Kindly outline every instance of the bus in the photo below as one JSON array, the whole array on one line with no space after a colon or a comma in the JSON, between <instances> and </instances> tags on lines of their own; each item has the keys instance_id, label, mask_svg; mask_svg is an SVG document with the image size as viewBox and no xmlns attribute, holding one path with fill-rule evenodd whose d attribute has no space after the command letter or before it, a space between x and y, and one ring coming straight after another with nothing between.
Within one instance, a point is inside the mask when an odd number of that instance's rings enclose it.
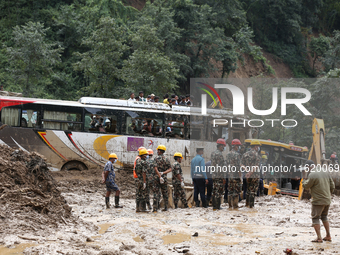
<instances>
[{"instance_id":1,"label":"bus","mask_svg":"<svg viewBox=\"0 0 340 255\"><path fill-rule=\"evenodd\" d=\"M301 178L302 178L300 169L306 161L308 156L308 148L306 147L297 146L293 144L289 144L268 140L264 140L258 139L261 144L261 165L266 166L266 170L262 172L262 176L266 183L272 182L276 182L282 194L287 194L295 196L299 196L299 192L298 194ZM245 142L246 147L249 147L252 139L246 139Z\"/></svg>"},{"instance_id":2,"label":"bus","mask_svg":"<svg viewBox=\"0 0 340 255\"><path fill-rule=\"evenodd\" d=\"M216 150L216 139L223 137L230 143L232 139L237 138L243 141L251 136L250 127L229 128L228 124L212 126L212 120L217 118L228 119L235 119L230 110L222 109L208 109L207 115L201 115L201 108L184 106L170 106L166 104L102 98L83 97L76 101L70 101L13 97L4 97L0 98L0 119L2 124L8 125L0 130L0 143L15 148L30 152L35 151L44 156L51 165L51 170L69 170L73 169L84 170L98 166L103 167L107 160L109 154L113 152L117 154L118 158L117 164L122 167L126 166L131 167L137 153L137 149L141 146L154 150L155 155L158 144L163 144L167 147L166 156L172 159L172 155L176 152L181 152L184 158L182 165L184 172L188 174L191 160L196 154L196 147L205 147L204 156L208 161L212 151Z\"/></svg>"}]
</instances>

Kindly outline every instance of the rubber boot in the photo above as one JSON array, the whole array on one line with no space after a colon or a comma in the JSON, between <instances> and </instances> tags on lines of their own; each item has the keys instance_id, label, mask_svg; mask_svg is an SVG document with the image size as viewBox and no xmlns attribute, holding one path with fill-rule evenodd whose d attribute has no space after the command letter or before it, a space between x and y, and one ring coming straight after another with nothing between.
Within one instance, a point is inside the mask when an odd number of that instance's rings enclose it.
<instances>
[{"instance_id":1,"label":"rubber boot","mask_svg":"<svg viewBox=\"0 0 340 255\"><path fill-rule=\"evenodd\" d=\"M200 201L196 201L196 207L200 207Z\"/></svg>"},{"instance_id":2,"label":"rubber boot","mask_svg":"<svg viewBox=\"0 0 340 255\"><path fill-rule=\"evenodd\" d=\"M179 208L178 207L177 202L174 202L175 209Z\"/></svg>"},{"instance_id":3,"label":"rubber boot","mask_svg":"<svg viewBox=\"0 0 340 255\"><path fill-rule=\"evenodd\" d=\"M147 204L146 202L148 209L149 210L151 211L152 209L151 205L149 201L147 201Z\"/></svg>"},{"instance_id":4,"label":"rubber boot","mask_svg":"<svg viewBox=\"0 0 340 255\"><path fill-rule=\"evenodd\" d=\"M213 209L214 210L218 209L216 207L216 198L214 197L212 197L212 201Z\"/></svg>"},{"instance_id":5,"label":"rubber boot","mask_svg":"<svg viewBox=\"0 0 340 255\"><path fill-rule=\"evenodd\" d=\"M206 200L205 202L202 202L203 209L204 208L208 208Z\"/></svg>"},{"instance_id":6,"label":"rubber boot","mask_svg":"<svg viewBox=\"0 0 340 255\"><path fill-rule=\"evenodd\" d=\"M115 208L123 208L123 206L120 206L119 203L119 196L115 196Z\"/></svg>"},{"instance_id":7,"label":"rubber boot","mask_svg":"<svg viewBox=\"0 0 340 255\"><path fill-rule=\"evenodd\" d=\"M221 209L220 204L221 206L221 198L216 198L216 209L219 210Z\"/></svg>"},{"instance_id":8,"label":"rubber boot","mask_svg":"<svg viewBox=\"0 0 340 255\"><path fill-rule=\"evenodd\" d=\"M254 207L255 200L255 196L254 195L250 195L249 198L249 207L252 208Z\"/></svg>"},{"instance_id":9,"label":"rubber boot","mask_svg":"<svg viewBox=\"0 0 340 255\"><path fill-rule=\"evenodd\" d=\"M110 209L110 203L109 200L110 202L110 197L105 197L105 199L106 209Z\"/></svg>"},{"instance_id":10,"label":"rubber boot","mask_svg":"<svg viewBox=\"0 0 340 255\"><path fill-rule=\"evenodd\" d=\"M140 203L142 202L139 201L137 202L136 203L136 213L141 212L140 207Z\"/></svg>"},{"instance_id":11,"label":"rubber boot","mask_svg":"<svg viewBox=\"0 0 340 255\"><path fill-rule=\"evenodd\" d=\"M246 198L246 206L249 207L249 195L247 193Z\"/></svg>"},{"instance_id":12,"label":"rubber boot","mask_svg":"<svg viewBox=\"0 0 340 255\"><path fill-rule=\"evenodd\" d=\"M146 208L146 203L147 202L143 201L141 203L141 212L148 212L148 210Z\"/></svg>"},{"instance_id":13,"label":"rubber boot","mask_svg":"<svg viewBox=\"0 0 340 255\"><path fill-rule=\"evenodd\" d=\"M186 201L185 203L182 204L184 204L184 208L189 208L188 204L187 203Z\"/></svg>"},{"instance_id":14,"label":"rubber boot","mask_svg":"<svg viewBox=\"0 0 340 255\"><path fill-rule=\"evenodd\" d=\"M161 211L168 211L168 209L167 205L165 205L163 210Z\"/></svg>"},{"instance_id":15,"label":"rubber boot","mask_svg":"<svg viewBox=\"0 0 340 255\"><path fill-rule=\"evenodd\" d=\"M236 208L238 208L239 196L240 195L234 195L232 200L233 204L232 202L233 205L234 210Z\"/></svg>"},{"instance_id":16,"label":"rubber boot","mask_svg":"<svg viewBox=\"0 0 340 255\"><path fill-rule=\"evenodd\" d=\"M260 196L264 196L264 190L263 188L260 192Z\"/></svg>"},{"instance_id":17,"label":"rubber boot","mask_svg":"<svg viewBox=\"0 0 340 255\"><path fill-rule=\"evenodd\" d=\"M228 195L228 200L229 208L232 208L233 207L233 203L231 202L233 202L232 197L231 195Z\"/></svg>"}]
</instances>

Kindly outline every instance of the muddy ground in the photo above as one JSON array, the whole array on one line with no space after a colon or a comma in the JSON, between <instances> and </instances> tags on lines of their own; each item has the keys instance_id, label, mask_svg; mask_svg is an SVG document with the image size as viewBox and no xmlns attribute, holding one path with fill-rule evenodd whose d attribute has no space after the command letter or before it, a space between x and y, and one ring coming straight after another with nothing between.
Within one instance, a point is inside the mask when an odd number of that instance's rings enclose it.
<instances>
[{"instance_id":1,"label":"muddy ground","mask_svg":"<svg viewBox=\"0 0 340 255\"><path fill-rule=\"evenodd\" d=\"M315 243L310 242L315 236L311 225L309 201L299 201L290 197L277 195L256 198L255 208L249 209L244 206L244 200L240 204L240 208L236 210L227 209L227 205L223 204L224 209L215 212L210 208L171 209L167 212L149 213L135 213L135 208L133 182L127 172L118 172L118 184L122 191L121 203L125 207L121 209L105 209L104 204L105 185L100 184L101 169L88 171L53 172L52 175L57 182L58 188L72 210L72 215L68 218L57 222L46 229L39 220L29 222L34 229L20 227L16 225L7 233L0 231L0 254L136 254L175 254L179 252L188 250L188 254L284 254L283 249L290 248L297 254L331 254L339 252L340 222L339 218L340 210L340 197L333 197L329 217L333 242ZM110 198L112 206L114 199ZM199 236L192 236L195 232Z\"/></svg>"}]
</instances>

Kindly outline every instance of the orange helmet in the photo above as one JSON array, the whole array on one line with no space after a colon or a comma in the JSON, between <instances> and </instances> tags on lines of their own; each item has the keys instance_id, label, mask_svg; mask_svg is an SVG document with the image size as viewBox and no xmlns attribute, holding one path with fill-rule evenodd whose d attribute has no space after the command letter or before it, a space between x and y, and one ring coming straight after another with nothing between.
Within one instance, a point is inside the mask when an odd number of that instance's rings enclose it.
<instances>
[{"instance_id":1,"label":"orange helmet","mask_svg":"<svg viewBox=\"0 0 340 255\"><path fill-rule=\"evenodd\" d=\"M138 152L143 149L147 149L144 147L139 147L138 150Z\"/></svg>"},{"instance_id":2,"label":"orange helmet","mask_svg":"<svg viewBox=\"0 0 340 255\"><path fill-rule=\"evenodd\" d=\"M227 145L224 139L222 138L220 138L217 140L217 144L221 144L225 146Z\"/></svg>"},{"instance_id":3,"label":"orange helmet","mask_svg":"<svg viewBox=\"0 0 340 255\"><path fill-rule=\"evenodd\" d=\"M333 153L330 157L330 158L335 159L336 157L335 153L334 155Z\"/></svg>"},{"instance_id":4,"label":"orange helmet","mask_svg":"<svg viewBox=\"0 0 340 255\"><path fill-rule=\"evenodd\" d=\"M154 154L152 149L148 149L147 152L148 150L149 155L153 155Z\"/></svg>"}]
</instances>

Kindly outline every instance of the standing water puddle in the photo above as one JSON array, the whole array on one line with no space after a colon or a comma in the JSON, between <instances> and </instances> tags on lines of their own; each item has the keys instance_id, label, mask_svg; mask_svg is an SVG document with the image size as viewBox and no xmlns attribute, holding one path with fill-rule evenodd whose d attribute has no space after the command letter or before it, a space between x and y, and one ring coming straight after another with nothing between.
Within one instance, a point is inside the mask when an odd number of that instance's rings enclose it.
<instances>
[{"instance_id":1,"label":"standing water puddle","mask_svg":"<svg viewBox=\"0 0 340 255\"><path fill-rule=\"evenodd\" d=\"M3 255L19 255L23 254L23 251L27 248L32 247L38 245L34 243L21 243L23 244L16 245L15 248L8 248L4 246L0 246L0 254Z\"/></svg>"}]
</instances>

